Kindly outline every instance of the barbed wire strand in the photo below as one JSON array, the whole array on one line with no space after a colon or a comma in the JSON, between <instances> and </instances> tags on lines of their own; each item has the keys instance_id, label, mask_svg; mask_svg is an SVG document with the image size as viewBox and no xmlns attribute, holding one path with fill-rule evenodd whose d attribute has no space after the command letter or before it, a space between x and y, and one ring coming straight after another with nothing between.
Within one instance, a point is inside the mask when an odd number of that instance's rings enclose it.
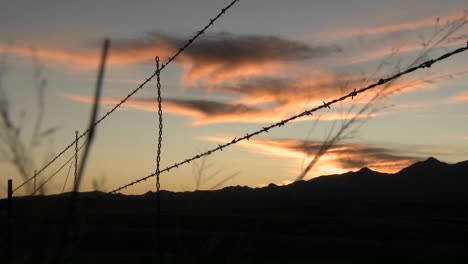
<instances>
[{"instance_id":1,"label":"barbed wire strand","mask_svg":"<svg viewBox=\"0 0 468 264\"><path fill-rule=\"evenodd\" d=\"M50 176L38 187L33 191L33 196L39 190L53 178L69 163L72 165L74 163L70 163L76 156L76 154L75 154L69 158L65 163ZM86 141L82 143L82 144L77 150L77 152L81 150L84 146L86 143ZM63 194L70 170L69 168L69 170L67 176L62 192ZM70 165L70 168L72 167Z\"/></svg>"},{"instance_id":2,"label":"barbed wire strand","mask_svg":"<svg viewBox=\"0 0 468 264\"><path fill-rule=\"evenodd\" d=\"M70 164L67 174L63 187L61 192L62 194L65 190L68 180L71 170L73 163L70 162ZM73 159L73 156L72 157Z\"/></svg>"},{"instance_id":3,"label":"barbed wire strand","mask_svg":"<svg viewBox=\"0 0 468 264\"><path fill-rule=\"evenodd\" d=\"M157 211L156 220L156 253L157 263L160 263L161 250L160 231L161 206L160 187L160 166L161 156L162 136L163 132L162 105L161 89L159 65L159 57L155 57L157 72L158 72L157 77L157 92L158 114L158 142L157 147L156 170L156 207Z\"/></svg>"},{"instance_id":4,"label":"barbed wire strand","mask_svg":"<svg viewBox=\"0 0 468 264\"><path fill-rule=\"evenodd\" d=\"M218 151L221 151L225 148L244 140L248 140L252 137L264 133L268 133L269 130L276 127L280 127L289 122L304 116L309 116L316 111L324 108L328 108L332 105L349 98L353 99L359 94L375 88L415 71L419 69L429 68L434 64L450 57L454 55L468 50L468 41L466 46L444 54L435 59L428 60L416 66L411 67L388 78L383 78L376 82L358 90L355 89L351 92L339 98L337 98L328 102L323 101L322 105L316 107L275 123L256 131L239 138L235 137L232 141L229 142L207 151L180 162L174 164L160 171L159 173L168 172L172 169L178 168L179 166L190 163L190 162ZM157 175L153 173L149 175L117 188L107 193L108 194L116 193L122 190L146 180Z\"/></svg>"},{"instance_id":5,"label":"barbed wire strand","mask_svg":"<svg viewBox=\"0 0 468 264\"><path fill-rule=\"evenodd\" d=\"M210 27L234 5L235 3L241 0L232 0L228 5L221 9L221 10L215 17L210 19L210 22L206 25L191 38L172 56L164 63L161 66L159 70L157 70L153 73L147 78L136 88L132 91L124 98L118 103L110 110L94 123L92 127L94 127L98 125L123 104L146 85L149 82L159 73L169 65L173 61L183 52L199 37L206 32L206 30ZM38 170L37 174L41 173L53 163L74 145L76 140L74 140L57 155L42 168L43 169ZM27 180L13 190L13 193L24 186L34 178L33 176ZM90 128L89 128L81 134L78 139L82 138L90 132Z\"/></svg>"}]
</instances>

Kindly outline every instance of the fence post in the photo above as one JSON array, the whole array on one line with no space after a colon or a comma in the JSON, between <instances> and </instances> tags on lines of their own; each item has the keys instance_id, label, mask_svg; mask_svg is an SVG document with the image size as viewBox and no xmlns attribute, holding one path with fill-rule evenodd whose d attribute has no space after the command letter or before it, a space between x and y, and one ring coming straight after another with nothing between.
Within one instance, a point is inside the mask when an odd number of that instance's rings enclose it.
<instances>
[{"instance_id":1,"label":"fence post","mask_svg":"<svg viewBox=\"0 0 468 264\"><path fill-rule=\"evenodd\" d=\"M76 131L75 132L75 156L74 173L74 179L73 190L75 190L75 187L77 183L78 169L77 171L78 165L78 142L79 138L78 133L80 132Z\"/></svg>"},{"instance_id":2,"label":"fence post","mask_svg":"<svg viewBox=\"0 0 468 264\"><path fill-rule=\"evenodd\" d=\"M7 228L6 251L7 249L6 263L10 263L12 255L13 246L12 245L12 241L13 215L13 211L12 213L13 207L13 203L12 199L13 191L13 181L12 179L8 179L8 199L7 204L8 202L7 209Z\"/></svg>"},{"instance_id":3,"label":"fence post","mask_svg":"<svg viewBox=\"0 0 468 264\"><path fill-rule=\"evenodd\" d=\"M35 195L37 190L36 189L36 180L37 172L35 169L34 174L34 180L33 187L34 185L33 192L33 197Z\"/></svg>"}]
</instances>

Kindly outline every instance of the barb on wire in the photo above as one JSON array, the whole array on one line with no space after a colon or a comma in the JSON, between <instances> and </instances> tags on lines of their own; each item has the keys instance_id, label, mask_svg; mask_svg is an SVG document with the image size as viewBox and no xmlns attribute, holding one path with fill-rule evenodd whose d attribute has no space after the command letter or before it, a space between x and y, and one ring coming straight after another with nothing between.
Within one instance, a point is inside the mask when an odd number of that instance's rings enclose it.
<instances>
[{"instance_id":1,"label":"barb on wire","mask_svg":"<svg viewBox=\"0 0 468 264\"><path fill-rule=\"evenodd\" d=\"M273 128L282 126L283 125L298 118L310 115L316 111L324 108L328 108L332 105L350 98L354 99L359 94L375 88L391 81L399 78L404 75L408 74L417 70L427 68L438 62L454 55L468 50L468 41L466 46L444 54L435 59L426 61L416 66L411 67L388 78L381 78L379 81L357 90L355 89L348 94L327 102L323 102L323 104L311 109L303 111L302 113L295 115L266 127L262 127L261 129L251 133L249 133L242 137L236 138L229 142L197 155L168 167L159 172L166 172L204 156L212 154L212 153L244 140L248 140L252 137L268 131ZM155 176L155 174L151 174L149 175L117 188L107 193L108 194L116 193L122 190Z\"/></svg>"},{"instance_id":2,"label":"barb on wire","mask_svg":"<svg viewBox=\"0 0 468 264\"><path fill-rule=\"evenodd\" d=\"M236 3L241 0L232 0L229 4L220 11L214 18L210 19L210 22L201 29L180 48L178 50L174 55L169 58L166 62L161 65L161 67L144 80L138 87L133 90L124 98L105 114L100 118L95 121L92 126L82 133L78 138L79 140L89 133L91 128L92 129L99 124L120 107L129 99L140 90L173 61L183 52L199 37L206 32L206 30L210 27ZM42 169L38 170L37 174L40 174L60 157L75 144L76 140L67 145L64 149L45 165ZM16 191L32 180L35 177L33 176L27 180L12 191L14 192Z\"/></svg>"}]
</instances>

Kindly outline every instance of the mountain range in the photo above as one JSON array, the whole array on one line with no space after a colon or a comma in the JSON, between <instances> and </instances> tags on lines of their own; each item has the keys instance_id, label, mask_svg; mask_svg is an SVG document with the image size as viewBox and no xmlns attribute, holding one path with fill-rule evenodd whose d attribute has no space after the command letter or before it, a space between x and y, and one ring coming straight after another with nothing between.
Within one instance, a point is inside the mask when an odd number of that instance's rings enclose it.
<instances>
[{"instance_id":1,"label":"mountain range","mask_svg":"<svg viewBox=\"0 0 468 264\"><path fill-rule=\"evenodd\" d=\"M377 172L367 168L338 175L324 176L283 186L273 184L260 188L233 186L213 191L175 192L161 191L161 211L157 210L154 191L141 195L106 194L101 192L80 193L76 211L75 240L67 246L73 250L73 263L152 263L156 235L155 231L156 215L160 213L161 228L158 238L162 242L161 254L167 263L319 263L352 263L364 260L380 263L388 257L403 257L405 263L410 259L415 263L468 263L467 249L468 225L468 160L451 165L430 157L393 174ZM66 220L69 193L57 195L15 197L13 226L15 259L24 261L14 263L36 263L38 259L51 264L60 243L60 233ZM7 200L0 200L0 215L4 214ZM6 217L0 217L0 225L7 226ZM6 229L0 229L0 237L5 237ZM345 262L332 262L337 259Z\"/></svg>"},{"instance_id":2,"label":"mountain range","mask_svg":"<svg viewBox=\"0 0 468 264\"><path fill-rule=\"evenodd\" d=\"M343 174L322 176L304 181L299 181L283 186L273 184L260 188L252 188L245 186L230 186L216 191L174 192L162 191L162 197L169 199L234 199L238 200L267 199L317 200L366 199L406 199L417 200L464 199L468 198L468 161L459 162L454 164L448 164L431 157L423 161L417 162L393 174L374 171L366 167L354 172L351 171ZM153 192L148 192L140 198L155 196Z\"/></svg>"},{"instance_id":3,"label":"mountain range","mask_svg":"<svg viewBox=\"0 0 468 264\"><path fill-rule=\"evenodd\" d=\"M325 200L330 201L344 199L393 199L431 200L450 199L466 199L468 195L468 160L452 164L440 161L430 156L426 160L417 162L395 173L384 173L372 170L366 167L359 170L340 174L322 176L307 180L298 181L287 185L276 185L272 183L264 187L253 188L246 186L230 186L219 190L209 191L202 190L183 192L160 191L162 199L187 200L224 200L228 199L243 200L287 199L291 200ZM155 197L155 193L150 191L142 195L130 195L116 194L106 195L98 191L80 193L80 197L89 199L105 197L111 199L150 199ZM50 195L57 198L65 197L70 194Z\"/></svg>"}]
</instances>

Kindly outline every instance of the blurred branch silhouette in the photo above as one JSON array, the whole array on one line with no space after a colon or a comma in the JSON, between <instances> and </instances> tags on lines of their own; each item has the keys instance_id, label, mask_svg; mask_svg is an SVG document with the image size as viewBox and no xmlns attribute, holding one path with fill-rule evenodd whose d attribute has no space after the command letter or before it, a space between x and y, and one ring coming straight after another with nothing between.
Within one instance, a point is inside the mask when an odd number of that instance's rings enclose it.
<instances>
[{"instance_id":1,"label":"blurred branch silhouette","mask_svg":"<svg viewBox=\"0 0 468 264\"><path fill-rule=\"evenodd\" d=\"M195 183L195 190L200 190L201 187L219 176L224 169L214 169L212 163L208 163L208 156L204 156L192 164L192 173ZM219 180L213 185L208 190L213 190L223 185L223 184L239 175L241 172L237 171L225 177L221 177L221 180Z\"/></svg>"},{"instance_id":2,"label":"blurred branch silhouette","mask_svg":"<svg viewBox=\"0 0 468 264\"><path fill-rule=\"evenodd\" d=\"M19 173L22 179L25 180L31 175L37 165L34 153L38 148L44 145L44 141L48 140L49 144L46 150L49 154L52 152L52 137L57 131L59 127L52 127L44 128L43 126L45 115L45 103L47 80L44 75L44 67L39 61L36 51L31 49L32 66L33 76L33 87L36 99L36 112L28 123L34 123L32 130L32 134L28 142L25 138L27 137L27 129L24 125L27 118L27 112L21 109L18 120L14 120L11 104L11 98L8 96L7 89L4 85L4 80L11 69L8 60L9 53L8 50L4 50L0 60L0 149L1 159L11 163ZM29 190L32 190L32 182L28 186ZM45 159L48 158L46 153ZM40 192L45 191L41 189Z\"/></svg>"},{"instance_id":3,"label":"blurred branch silhouette","mask_svg":"<svg viewBox=\"0 0 468 264\"><path fill-rule=\"evenodd\" d=\"M398 92L407 87L401 87L395 88L394 85L397 80L392 80L383 86L361 107L357 111L353 112L358 106L355 102L346 113L343 110L342 103L340 110L341 122L340 126L336 129L336 121L333 123L321 145L314 155L312 159L305 167L301 168L301 171L295 181L303 180L324 154L334 146L341 141L352 138L355 133L371 118L373 114L386 108L385 103L385 99L389 96ZM461 40L468 37L466 35L453 37L453 35L468 23L468 10L464 10L463 15L459 18L452 21L447 21L444 25L440 25L440 18L435 19L434 29L428 38L421 34L419 36L422 49L411 63L404 68L408 69L428 59L428 56L437 49L442 47L439 46L445 42L450 43ZM376 81L375 77L382 74L381 72L385 65L391 65L392 59L396 57L398 49L392 49L392 53L380 62L376 69L368 77L364 77L362 81L365 86L368 82ZM431 84L444 79L452 78L452 75L441 75L433 77L420 79L419 82L427 83ZM393 74L403 71L401 65L403 58L399 55L393 65ZM336 84L340 90L342 95L349 84L346 81ZM417 84L418 82L409 84ZM317 126L314 123L313 127Z\"/></svg>"},{"instance_id":4,"label":"blurred branch silhouette","mask_svg":"<svg viewBox=\"0 0 468 264\"><path fill-rule=\"evenodd\" d=\"M83 153L80 164L78 166L78 174L69 199L70 203L67 209L64 222L63 229L60 235L60 242L54 262L58 264L64 262L65 252L69 243L74 242L69 233L73 227L78 234L79 226L79 218L76 214L78 201L78 193L83 177L87 162L89 158L90 149L92 145L96 132L95 123L97 119L100 99L102 93L102 89L108 54L110 43L110 39L106 38L103 43L95 89L93 105L89 122L87 138L83 145L84 147ZM74 249L72 246L70 250Z\"/></svg>"}]
</instances>

